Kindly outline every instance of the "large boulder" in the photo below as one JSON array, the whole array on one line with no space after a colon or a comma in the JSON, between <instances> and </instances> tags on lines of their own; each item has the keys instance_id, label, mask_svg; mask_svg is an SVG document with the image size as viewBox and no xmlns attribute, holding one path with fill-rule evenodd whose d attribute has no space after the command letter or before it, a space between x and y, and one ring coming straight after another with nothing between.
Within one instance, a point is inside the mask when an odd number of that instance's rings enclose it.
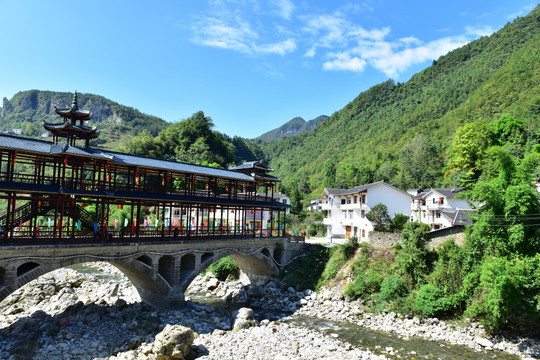
<instances>
[{"instance_id":1,"label":"large boulder","mask_svg":"<svg viewBox=\"0 0 540 360\"><path fill-rule=\"evenodd\" d=\"M167 324L165 328L160 333L156 335L152 351L156 356L158 360L170 360L183 359L190 351L191 346L194 340L194 334L191 329L178 325L173 325Z\"/></svg>"},{"instance_id":2,"label":"large boulder","mask_svg":"<svg viewBox=\"0 0 540 360\"><path fill-rule=\"evenodd\" d=\"M238 331L242 329L246 329L251 327L256 326L256 322L253 318L253 311L252 309L243 307L244 308L240 308L236 313L236 316L233 325L233 330L234 332Z\"/></svg>"},{"instance_id":3,"label":"large boulder","mask_svg":"<svg viewBox=\"0 0 540 360\"><path fill-rule=\"evenodd\" d=\"M219 285L219 280L216 278L214 277L209 279L206 285L207 290L211 291L216 289Z\"/></svg>"}]
</instances>

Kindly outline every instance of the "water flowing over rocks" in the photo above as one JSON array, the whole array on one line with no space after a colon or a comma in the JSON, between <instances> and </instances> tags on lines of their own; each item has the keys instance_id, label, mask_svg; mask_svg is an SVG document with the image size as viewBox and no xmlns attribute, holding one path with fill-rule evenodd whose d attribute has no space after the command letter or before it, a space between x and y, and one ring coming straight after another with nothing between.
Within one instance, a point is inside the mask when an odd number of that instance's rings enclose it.
<instances>
[{"instance_id":1,"label":"water flowing over rocks","mask_svg":"<svg viewBox=\"0 0 540 360\"><path fill-rule=\"evenodd\" d=\"M478 323L470 322L464 327L456 327L437 319L424 319L392 313L372 314L364 312L361 302L347 302L339 290L326 289L318 293L309 290L300 292L277 280L264 284L249 285L246 281L238 280L221 282L209 274L197 277L186 294L186 307L178 311L159 312L142 303L136 291L126 278L115 268L106 263L91 263L77 271L67 268L40 277L14 293L0 304L0 359L131 359L305 359L387 359L386 355L400 356L392 347L377 349L359 348L341 340L337 334L319 331L287 321L298 316L331 320L341 323L349 323L393 334L404 339L418 337L466 346L479 351L500 350L526 358L540 358L540 342L534 339L489 337ZM197 293L245 305L237 311L223 311L188 300ZM253 309L264 309L263 318L260 312L254 317Z\"/></svg>"}]
</instances>

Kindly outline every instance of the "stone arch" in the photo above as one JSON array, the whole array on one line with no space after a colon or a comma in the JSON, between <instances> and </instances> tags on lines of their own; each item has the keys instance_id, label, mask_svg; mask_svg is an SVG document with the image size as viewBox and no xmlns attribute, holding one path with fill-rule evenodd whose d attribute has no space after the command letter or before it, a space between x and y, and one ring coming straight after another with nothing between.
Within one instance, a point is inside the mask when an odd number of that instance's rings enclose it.
<instances>
[{"instance_id":1,"label":"stone arch","mask_svg":"<svg viewBox=\"0 0 540 360\"><path fill-rule=\"evenodd\" d=\"M194 254L192 253L187 253L181 257L180 266L180 282L183 282L183 280L188 278L191 274L192 275L195 270L196 266L196 258Z\"/></svg>"},{"instance_id":2,"label":"stone arch","mask_svg":"<svg viewBox=\"0 0 540 360\"><path fill-rule=\"evenodd\" d=\"M17 267L17 272L16 270L17 277L20 277L26 274L39 267L40 267L40 264L37 263L32 261L30 261L22 264Z\"/></svg>"},{"instance_id":3,"label":"stone arch","mask_svg":"<svg viewBox=\"0 0 540 360\"><path fill-rule=\"evenodd\" d=\"M142 263L146 265L151 268L152 268L153 261L152 260L149 256L145 255L141 255L143 256L139 256L136 260L137 260Z\"/></svg>"},{"instance_id":4,"label":"stone arch","mask_svg":"<svg viewBox=\"0 0 540 360\"><path fill-rule=\"evenodd\" d=\"M265 247L264 249L263 247L262 254L265 255L267 257L271 257L271 255L269 249Z\"/></svg>"},{"instance_id":5,"label":"stone arch","mask_svg":"<svg viewBox=\"0 0 540 360\"><path fill-rule=\"evenodd\" d=\"M273 254L273 258L278 264L282 264L282 261L283 251L281 247L276 247L274 250Z\"/></svg>"},{"instance_id":6,"label":"stone arch","mask_svg":"<svg viewBox=\"0 0 540 360\"><path fill-rule=\"evenodd\" d=\"M253 283L256 283L262 280L266 280L279 274L279 269L274 262L272 258L262 254L263 249L259 249L256 253L245 254L232 250L225 250L215 253L211 259L207 258L205 262L201 262L191 274L186 277L182 277L180 287L183 291L187 290L190 284L195 278L199 274L205 270L208 266L224 257L229 256L236 262L242 272L247 275L248 279ZM268 254L272 253L267 248Z\"/></svg>"},{"instance_id":7,"label":"stone arch","mask_svg":"<svg viewBox=\"0 0 540 360\"><path fill-rule=\"evenodd\" d=\"M201 257L201 265L213 258L214 254L213 252L206 252L208 253L204 253Z\"/></svg>"},{"instance_id":8,"label":"stone arch","mask_svg":"<svg viewBox=\"0 0 540 360\"><path fill-rule=\"evenodd\" d=\"M163 278L170 286L173 286L174 282L174 272L175 264L176 260L175 257L168 255L164 255L159 259L158 268L158 272Z\"/></svg>"}]
</instances>

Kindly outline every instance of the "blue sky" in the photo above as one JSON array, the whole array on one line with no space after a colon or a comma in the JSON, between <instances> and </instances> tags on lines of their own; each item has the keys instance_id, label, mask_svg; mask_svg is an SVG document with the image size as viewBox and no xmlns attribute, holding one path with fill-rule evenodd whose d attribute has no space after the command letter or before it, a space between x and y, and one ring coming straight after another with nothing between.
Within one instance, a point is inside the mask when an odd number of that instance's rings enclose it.
<instances>
[{"instance_id":1,"label":"blue sky","mask_svg":"<svg viewBox=\"0 0 540 360\"><path fill-rule=\"evenodd\" d=\"M402 82L431 64L432 60L481 36L489 35L517 17L527 15L537 3L529 0L451 1L414 1L384 0L362 1L252 0L198 0L172 1L102 0L82 1L0 0L0 97L10 98L18 91L34 89L98 94L117 102L172 122L187 118L200 109L213 119L216 130L231 135L253 138L279 126L296 116L309 120L322 114L329 115L339 110L363 91L390 78Z\"/></svg>"}]
</instances>

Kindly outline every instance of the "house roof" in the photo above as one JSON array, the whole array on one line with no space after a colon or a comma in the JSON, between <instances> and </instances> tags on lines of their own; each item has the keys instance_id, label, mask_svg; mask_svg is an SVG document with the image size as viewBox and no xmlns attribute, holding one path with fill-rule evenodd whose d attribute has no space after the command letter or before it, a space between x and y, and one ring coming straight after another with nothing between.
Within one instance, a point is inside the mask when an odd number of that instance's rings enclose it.
<instances>
[{"instance_id":1,"label":"house roof","mask_svg":"<svg viewBox=\"0 0 540 360\"><path fill-rule=\"evenodd\" d=\"M334 195L348 195L363 192L375 186L382 185L386 186L410 196L412 195L382 181L377 182L371 183L358 186L348 189L342 189L324 188L322 195L324 197L326 193L327 196Z\"/></svg>"},{"instance_id":2,"label":"house roof","mask_svg":"<svg viewBox=\"0 0 540 360\"><path fill-rule=\"evenodd\" d=\"M472 209L458 209L455 214L454 218L452 222L453 225L471 225L472 223L468 216L471 212L476 211Z\"/></svg>"},{"instance_id":3,"label":"house roof","mask_svg":"<svg viewBox=\"0 0 540 360\"><path fill-rule=\"evenodd\" d=\"M0 137L0 149L4 149L15 150L22 153L36 153L54 155L63 154L105 160L117 164L137 166L162 170L174 171L235 180L248 181L252 182L256 180L247 174L237 171L178 162L110 151L91 147L85 148L81 148L64 144L56 144L46 141L2 134Z\"/></svg>"},{"instance_id":4,"label":"house roof","mask_svg":"<svg viewBox=\"0 0 540 360\"><path fill-rule=\"evenodd\" d=\"M427 197L430 193L436 193L447 198L448 200L452 199L459 193L465 189L464 187L459 187L457 188L440 188L423 190L421 189L416 190L414 189L408 190L409 195L410 194L416 192L416 195L413 195L413 199L423 199Z\"/></svg>"},{"instance_id":5,"label":"house roof","mask_svg":"<svg viewBox=\"0 0 540 360\"><path fill-rule=\"evenodd\" d=\"M232 166L231 166L227 169L232 170L239 171L251 170L255 171L256 170L267 172L273 171L274 170L265 165L262 161L258 160L256 161L252 161L239 164Z\"/></svg>"}]
</instances>

